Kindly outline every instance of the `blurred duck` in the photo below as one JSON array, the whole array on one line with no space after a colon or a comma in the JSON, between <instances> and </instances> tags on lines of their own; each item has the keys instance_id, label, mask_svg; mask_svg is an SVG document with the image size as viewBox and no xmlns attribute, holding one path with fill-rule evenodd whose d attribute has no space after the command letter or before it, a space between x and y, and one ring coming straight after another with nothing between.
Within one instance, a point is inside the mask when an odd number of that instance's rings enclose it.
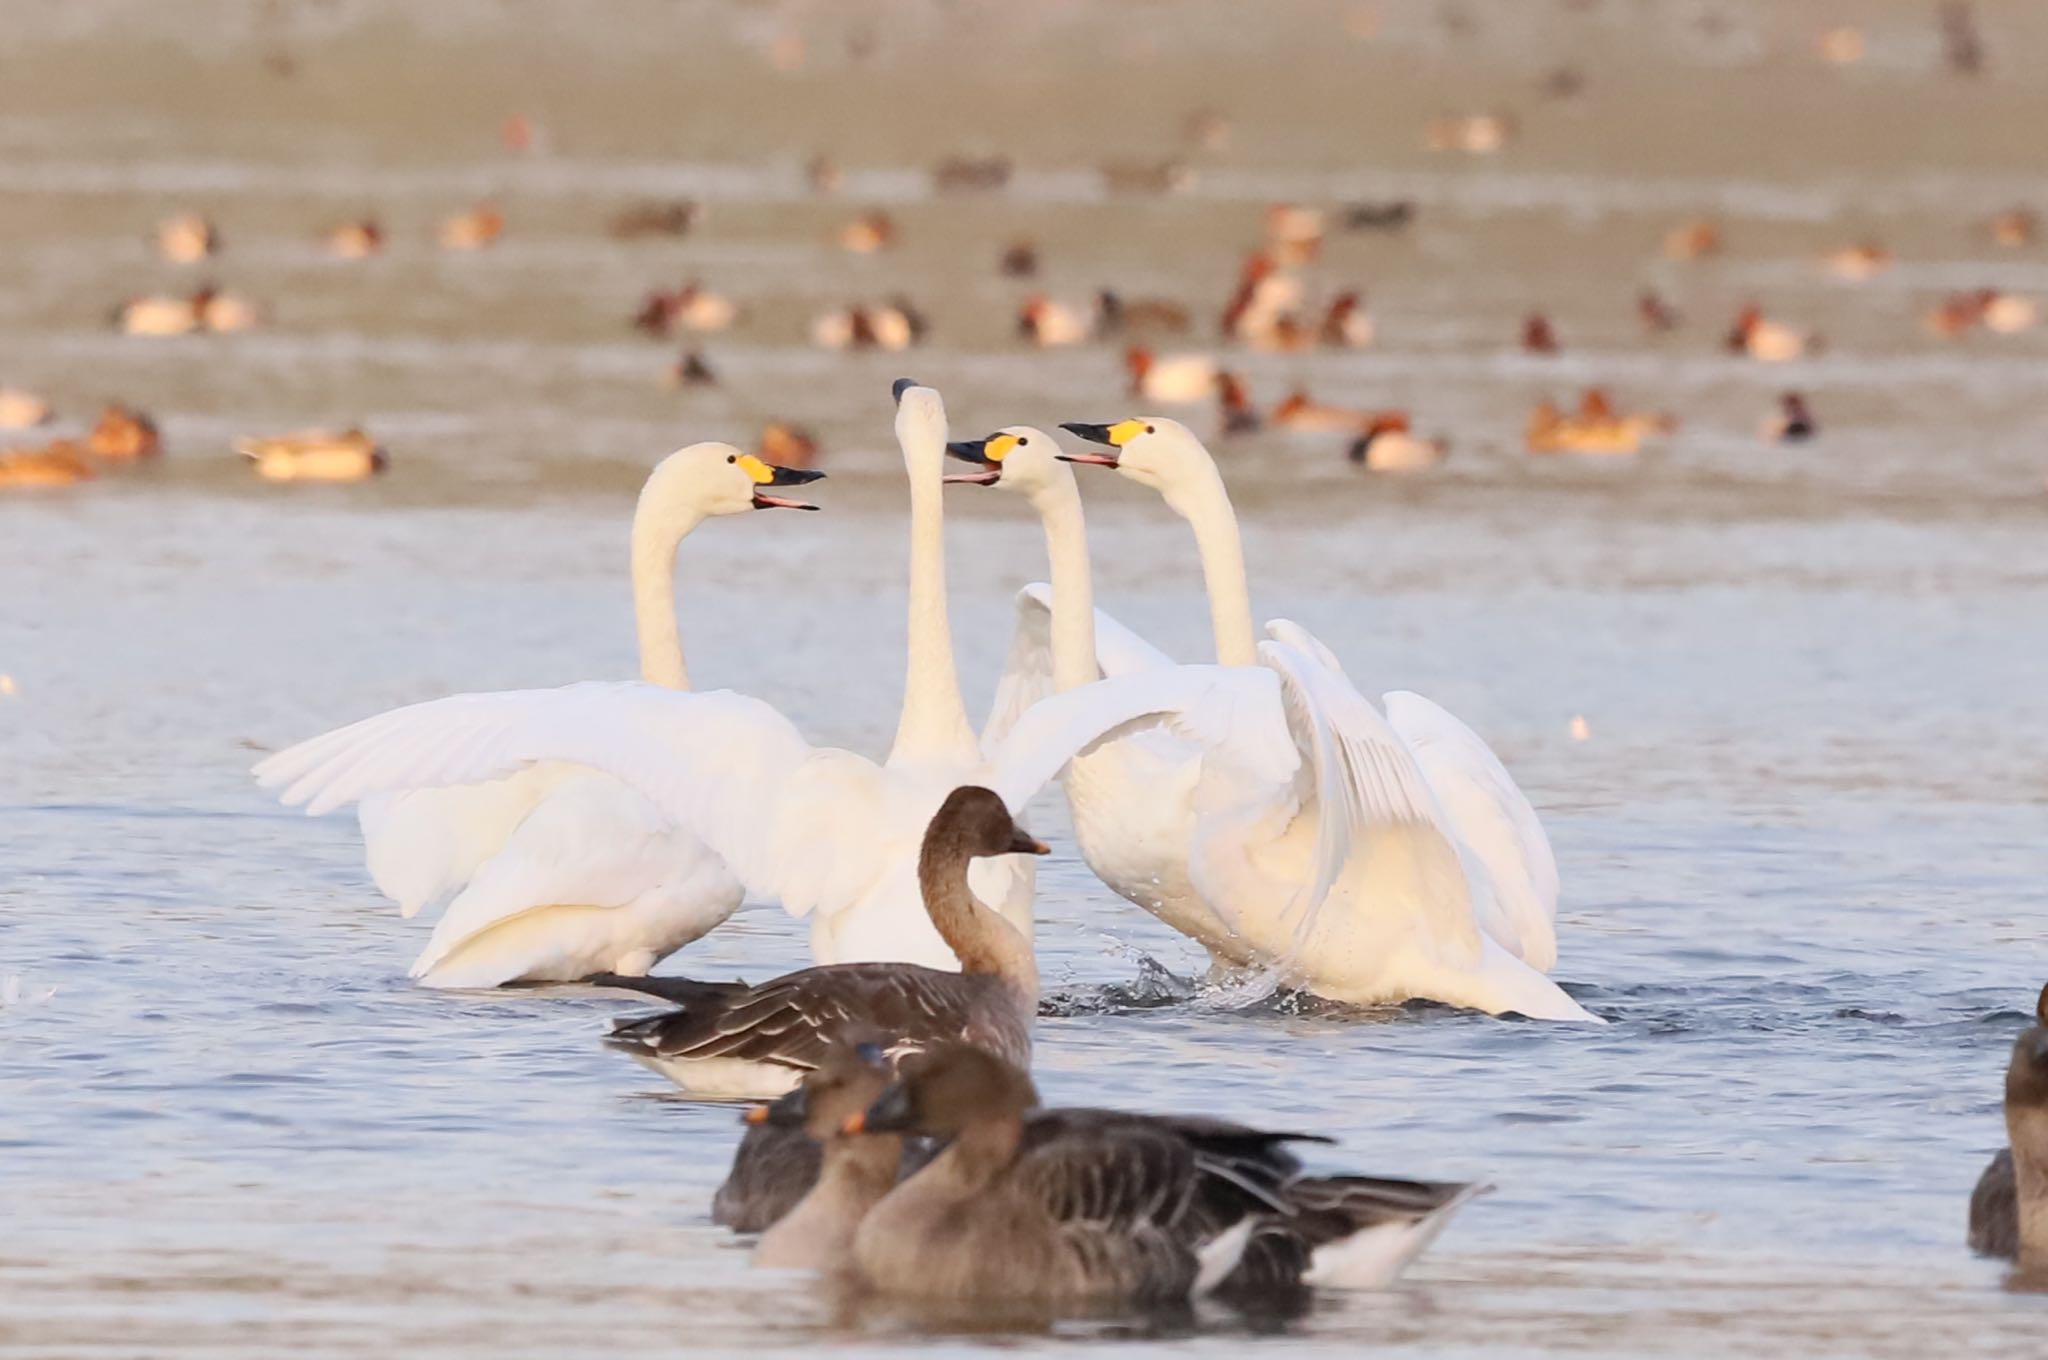
<instances>
[{"instance_id":1,"label":"blurred duck","mask_svg":"<svg viewBox=\"0 0 2048 1360\"><path fill-rule=\"evenodd\" d=\"M1894 258L1890 252L1872 242L1866 241L1830 252L1824 257L1823 264L1828 273L1839 279L1852 282L1863 282L1882 274L1893 266Z\"/></svg>"},{"instance_id":2,"label":"blurred duck","mask_svg":"<svg viewBox=\"0 0 2048 1360\"><path fill-rule=\"evenodd\" d=\"M328 253L338 259L353 260L368 258L382 251L385 239L381 226L373 219L361 219L338 224L328 230L324 238Z\"/></svg>"},{"instance_id":3,"label":"blurred duck","mask_svg":"<svg viewBox=\"0 0 2048 1360\"><path fill-rule=\"evenodd\" d=\"M1244 383L1235 373L1219 370L1216 379L1221 429L1226 436L1256 432L1264 423Z\"/></svg>"},{"instance_id":4,"label":"blurred duck","mask_svg":"<svg viewBox=\"0 0 2048 1360\"><path fill-rule=\"evenodd\" d=\"M233 442L235 450L250 460L257 474L265 480L284 482L304 481L338 483L364 480L385 470L387 463L385 452L363 430L352 428L344 431L306 430L276 436L244 437Z\"/></svg>"},{"instance_id":5,"label":"blurred duck","mask_svg":"<svg viewBox=\"0 0 2048 1360\"><path fill-rule=\"evenodd\" d=\"M1353 203L1343 210L1341 221L1347 231L1395 231L1404 229L1413 222L1416 210L1413 200L1387 200Z\"/></svg>"},{"instance_id":6,"label":"blurred duck","mask_svg":"<svg viewBox=\"0 0 2048 1360\"><path fill-rule=\"evenodd\" d=\"M1380 414L1372 420L1347 451L1348 460L1372 472L1402 472L1420 470L1441 461L1448 449L1442 441L1418 438L1411 433L1408 417L1402 412Z\"/></svg>"},{"instance_id":7,"label":"blurred duck","mask_svg":"<svg viewBox=\"0 0 2048 1360\"><path fill-rule=\"evenodd\" d=\"M665 385L673 388L717 385L717 375L699 351L689 349L670 365L665 375Z\"/></svg>"},{"instance_id":8,"label":"blurred duck","mask_svg":"<svg viewBox=\"0 0 2048 1360\"><path fill-rule=\"evenodd\" d=\"M1297 315L1304 302L1302 285L1297 277L1281 270L1267 254L1260 252L1249 256L1240 272L1238 282L1222 316L1221 328L1224 338L1253 341L1272 336Z\"/></svg>"},{"instance_id":9,"label":"blurred duck","mask_svg":"<svg viewBox=\"0 0 2048 1360\"><path fill-rule=\"evenodd\" d=\"M1065 346L1084 342L1092 336L1098 319L1096 315L1051 299L1042 294L1034 294L1020 307L1016 329L1020 337L1041 348Z\"/></svg>"},{"instance_id":10,"label":"blurred duck","mask_svg":"<svg viewBox=\"0 0 2048 1360\"><path fill-rule=\"evenodd\" d=\"M1168 194L1185 192L1194 186L1198 179L1197 172L1183 161L1170 159L1153 162L1118 161L1106 163L1099 168L1105 188L1112 193Z\"/></svg>"},{"instance_id":11,"label":"blurred duck","mask_svg":"<svg viewBox=\"0 0 2048 1360\"><path fill-rule=\"evenodd\" d=\"M1388 412L1341 407L1314 402L1303 388L1297 387L1271 410L1266 420L1275 428L1306 433L1359 433L1386 416Z\"/></svg>"},{"instance_id":12,"label":"blurred duck","mask_svg":"<svg viewBox=\"0 0 2048 1360\"><path fill-rule=\"evenodd\" d=\"M14 388L0 388L0 430L22 430L38 426L52 419L52 408L46 400L33 392Z\"/></svg>"},{"instance_id":13,"label":"blurred duck","mask_svg":"<svg viewBox=\"0 0 2048 1360\"><path fill-rule=\"evenodd\" d=\"M171 217L162 222L157 228L157 243L159 254L164 260L176 263L196 263L216 253L220 246L218 235L212 223L203 216L188 213Z\"/></svg>"},{"instance_id":14,"label":"blurred duck","mask_svg":"<svg viewBox=\"0 0 2048 1360\"><path fill-rule=\"evenodd\" d=\"M1533 454L1631 455L1638 452L1645 437L1670 431L1676 424L1667 416L1655 414L1624 414L1616 411L1604 390L1592 387L1583 393L1577 413L1567 417L1549 400L1540 401L1531 413L1524 433L1527 450Z\"/></svg>"},{"instance_id":15,"label":"blurred duck","mask_svg":"<svg viewBox=\"0 0 2048 1360\"><path fill-rule=\"evenodd\" d=\"M34 488L66 485L94 478L96 474L75 443L68 440L59 440L39 449L0 449L0 488Z\"/></svg>"},{"instance_id":16,"label":"blurred duck","mask_svg":"<svg viewBox=\"0 0 2048 1360\"><path fill-rule=\"evenodd\" d=\"M713 332L729 328L739 317L739 307L729 299L704 287L695 279L676 290L654 290L648 294L634 320L635 327L651 335L666 337L679 328L695 332Z\"/></svg>"},{"instance_id":17,"label":"blurred duck","mask_svg":"<svg viewBox=\"0 0 2048 1360\"><path fill-rule=\"evenodd\" d=\"M1764 362L1784 362L1798 359L1819 348L1819 336L1766 318L1758 306L1751 304L1743 308L1725 339L1727 350Z\"/></svg>"},{"instance_id":18,"label":"blurred duck","mask_svg":"<svg viewBox=\"0 0 2048 1360\"><path fill-rule=\"evenodd\" d=\"M1127 300L1119 293L1105 287L1096 294L1096 330L1098 334L1109 335L1140 331L1180 334L1190 329L1191 320L1188 308L1165 298L1141 297Z\"/></svg>"},{"instance_id":19,"label":"blurred duck","mask_svg":"<svg viewBox=\"0 0 2048 1360\"><path fill-rule=\"evenodd\" d=\"M806 163L805 172L806 181L813 193L824 195L837 194L844 186L844 171L830 156L820 153L811 157Z\"/></svg>"},{"instance_id":20,"label":"blurred duck","mask_svg":"<svg viewBox=\"0 0 2048 1360\"><path fill-rule=\"evenodd\" d=\"M1376 341L1375 323L1364 308L1364 296L1356 290L1344 290L1333 300L1318 329L1317 337L1324 346L1355 349L1370 348Z\"/></svg>"},{"instance_id":21,"label":"blurred duck","mask_svg":"<svg viewBox=\"0 0 2048 1360\"><path fill-rule=\"evenodd\" d=\"M1319 255L1326 231L1326 217L1321 210L1288 203L1275 203L1267 208L1264 224L1265 256L1278 266L1296 267L1312 263Z\"/></svg>"},{"instance_id":22,"label":"blurred duck","mask_svg":"<svg viewBox=\"0 0 2048 1360\"><path fill-rule=\"evenodd\" d=\"M475 251L493 245L503 233L505 222L502 213L493 204L484 203L470 210L445 219L437 229L437 241L442 248L453 251Z\"/></svg>"},{"instance_id":23,"label":"blurred duck","mask_svg":"<svg viewBox=\"0 0 2048 1360\"><path fill-rule=\"evenodd\" d=\"M613 216L608 225L609 234L616 240L631 240L658 237L679 237L689 233L701 216L701 206L690 198L637 203L622 209Z\"/></svg>"},{"instance_id":24,"label":"blurred duck","mask_svg":"<svg viewBox=\"0 0 2048 1360\"><path fill-rule=\"evenodd\" d=\"M779 421L771 421L765 425L757 442L756 453L761 460L773 466L802 470L812 468L820 449L814 437L802 427Z\"/></svg>"},{"instance_id":25,"label":"blurred duck","mask_svg":"<svg viewBox=\"0 0 2048 1360\"><path fill-rule=\"evenodd\" d=\"M2039 322L2038 306L2032 299L1994 290L1985 290L1981 296L1983 326L1996 333L2011 334L2033 329Z\"/></svg>"},{"instance_id":26,"label":"blurred duck","mask_svg":"<svg viewBox=\"0 0 2048 1360\"><path fill-rule=\"evenodd\" d=\"M1206 151L1219 151L1229 147L1231 126L1228 116L1219 110L1205 108L1192 111L1184 118L1181 129L1181 139L1191 148Z\"/></svg>"},{"instance_id":27,"label":"blurred duck","mask_svg":"<svg viewBox=\"0 0 2048 1360\"><path fill-rule=\"evenodd\" d=\"M2038 324L2038 306L2030 299L1992 289L1981 289L1950 295L1930 310L1925 319L1928 330L1947 338L1955 338L1980 325L1996 333L2011 334L2031 329Z\"/></svg>"},{"instance_id":28,"label":"blurred duck","mask_svg":"<svg viewBox=\"0 0 2048 1360\"><path fill-rule=\"evenodd\" d=\"M2038 231L2038 217L2031 209L2016 207L1998 212L1987 221L1985 228L1991 240L2001 246L2012 248L2026 247L2035 239Z\"/></svg>"},{"instance_id":29,"label":"blurred duck","mask_svg":"<svg viewBox=\"0 0 2048 1360\"><path fill-rule=\"evenodd\" d=\"M1429 149L1436 151L1456 151L1471 154L1491 154L1500 151L1514 136L1516 128L1513 118L1499 113L1479 113L1436 120L1428 125L1425 140Z\"/></svg>"},{"instance_id":30,"label":"blurred duck","mask_svg":"<svg viewBox=\"0 0 2048 1360\"><path fill-rule=\"evenodd\" d=\"M1718 223L1710 219L1699 219L1679 225L1666 234L1663 243L1663 253L1668 258L1676 260L1690 260L1719 254L1723 247L1723 234Z\"/></svg>"},{"instance_id":31,"label":"blurred duck","mask_svg":"<svg viewBox=\"0 0 2048 1360\"><path fill-rule=\"evenodd\" d=\"M1090 1109L1040 1109L1036 1088L1019 1065L967 1044L950 1043L904 1059L895 1086L841 1127L850 1136L922 1133L946 1144L931 1163L893 1188L860 1219L852 1241L853 1270L863 1282L888 1294L965 1301L1050 1305L1168 1303L1214 1292L1268 1301L1307 1286L1382 1288L1425 1248L1458 1207L1485 1187L1349 1176L1309 1177L1286 1146L1315 1136L1255 1129L1206 1116L1184 1118Z\"/></svg>"},{"instance_id":32,"label":"blurred duck","mask_svg":"<svg viewBox=\"0 0 2048 1360\"><path fill-rule=\"evenodd\" d=\"M1020 278L1035 277L1039 270L1039 259L1036 245L1028 240L1020 240L1012 243L1003 250L998 262L998 271L1003 277Z\"/></svg>"},{"instance_id":33,"label":"blurred duck","mask_svg":"<svg viewBox=\"0 0 2048 1360\"><path fill-rule=\"evenodd\" d=\"M1524 320L1521 337L1521 346L1525 352L1541 355L1554 355L1560 352L1561 347L1553 327L1547 316L1541 313L1530 313Z\"/></svg>"},{"instance_id":34,"label":"blurred duck","mask_svg":"<svg viewBox=\"0 0 2048 1360\"><path fill-rule=\"evenodd\" d=\"M940 161L931 172L934 187L942 192L977 192L998 190L1007 185L1015 169L1009 159L1001 156L973 157L953 156Z\"/></svg>"},{"instance_id":35,"label":"blurred duck","mask_svg":"<svg viewBox=\"0 0 2048 1360\"><path fill-rule=\"evenodd\" d=\"M828 311L815 318L810 329L813 343L828 349L852 349L871 348L898 352L920 342L928 329L925 319L906 299L899 296L886 303L873 306L859 305Z\"/></svg>"},{"instance_id":36,"label":"blurred duck","mask_svg":"<svg viewBox=\"0 0 2048 1360\"><path fill-rule=\"evenodd\" d=\"M1781 394L1777 410L1763 423L1762 434L1767 443L1802 443L1813 439L1818 434L1818 427L1804 398L1800 393L1789 391Z\"/></svg>"},{"instance_id":37,"label":"blurred duck","mask_svg":"<svg viewBox=\"0 0 2048 1360\"><path fill-rule=\"evenodd\" d=\"M119 404L110 404L102 412L86 437L86 448L96 457L118 461L134 461L157 456L161 453L161 439L156 425L149 416Z\"/></svg>"},{"instance_id":38,"label":"blurred duck","mask_svg":"<svg viewBox=\"0 0 2048 1360\"><path fill-rule=\"evenodd\" d=\"M892 218L886 212L870 211L861 214L845 224L839 231L838 238L840 246L849 252L863 254L875 253L891 247L896 243L897 231Z\"/></svg>"},{"instance_id":39,"label":"blurred duck","mask_svg":"<svg viewBox=\"0 0 2048 1360\"><path fill-rule=\"evenodd\" d=\"M1637 313L1647 331L1660 334L1669 332L1677 328L1681 320L1679 313L1653 288L1645 288L1639 294L1637 300Z\"/></svg>"},{"instance_id":40,"label":"blurred duck","mask_svg":"<svg viewBox=\"0 0 2048 1360\"><path fill-rule=\"evenodd\" d=\"M1131 346L1126 350L1124 361L1129 380L1128 395L1170 404L1190 403L1204 400L1216 392L1219 373L1215 360L1205 355L1186 353L1159 357L1145 346Z\"/></svg>"},{"instance_id":41,"label":"blurred duck","mask_svg":"<svg viewBox=\"0 0 2048 1360\"><path fill-rule=\"evenodd\" d=\"M210 333L231 333L255 329L263 323L263 310L250 300L207 286L191 299L201 326Z\"/></svg>"},{"instance_id":42,"label":"blurred duck","mask_svg":"<svg viewBox=\"0 0 2048 1360\"><path fill-rule=\"evenodd\" d=\"M204 325L201 309L192 297L154 295L130 299L117 310L114 322L123 333L133 336L162 337L187 335L202 330Z\"/></svg>"},{"instance_id":43,"label":"blurred duck","mask_svg":"<svg viewBox=\"0 0 2048 1360\"><path fill-rule=\"evenodd\" d=\"M2005 1076L2003 1105L2008 1141L1981 1175L1970 1199L1968 1245L1980 1254L2016 1260L2025 1269L2048 1267L2048 986L2037 997L2036 1023L2021 1033L2014 1044Z\"/></svg>"}]
</instances>

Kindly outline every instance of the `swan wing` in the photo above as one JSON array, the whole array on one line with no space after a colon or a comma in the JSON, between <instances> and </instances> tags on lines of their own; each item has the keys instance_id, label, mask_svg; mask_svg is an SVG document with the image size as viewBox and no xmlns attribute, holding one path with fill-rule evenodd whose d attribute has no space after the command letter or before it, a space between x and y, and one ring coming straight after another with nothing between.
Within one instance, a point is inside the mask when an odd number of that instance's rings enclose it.
<instances>
[{"instance_id":1,"label":"swan wing","mask_svg":"<svg viewBox=\"0 0 2048 1360\"><path fill-rule=\"evenodd\" d=\"M1534 967L1547 971L1556 961L1555 919L1561 884L1552 847L1535 810L1493 751L1473 730L1439 705L1413 692L1395 691L1383 696L1388 722L1408 745L1462 842L1485 869L1492 882L1496 919L1486 923L1489 933Z\"/></svg>"},{"instance_id":2,"label":"swan wing","mask_svg":"<svg viewBox=\"0 0 2048 1360\"><path fill-rule=\"evenodd\" d=\"M1010 650L981 736L983 752L992 755L1025 711L1054 692L1051 633L1052 588L1045 582L1028 584L1016 596L1016 622ZM1170 658L1100 609L1094 611L1098 674L1112 677L1174 664Z\"/></svg>"},{"instance_id":3,"label":"swan wing","mask_svg":"<svg viewBox=\"0 0 2048 1360\"><path fill-rule=\"evenodd\" d=\"M518 825L560 783L577 772L572 766L549 764L530 767L504 779L475 784L374 795L360 801L358 813L367 866L380 892L398 903L402 916L409 919L426 907L442 905L464 889L486 861L502 847Z\"/></svg>"},{"instance_id":4,"label":"swan wing","mask_svg":"<svg viewBox=\"0 0 2048 1360\"><path fill-rule=\"evenodd\" d=\"M1318 830L1313 877L1291 909L1301 915L1294 936L1297 950L1306 945L1328 890L1353 862L1363 862L1371 875L1373 896L1400 901L1425 913L1433 941L1460 956L1477 956L1479 932L1472 913L1472 890L1456 838L1412 754L1383 716L1343 678L1303 651L1280 642L1260 643L1260 659L1281 678L1289 724L1308 754L1316 787Z\"/></svg>"}]
</instances>

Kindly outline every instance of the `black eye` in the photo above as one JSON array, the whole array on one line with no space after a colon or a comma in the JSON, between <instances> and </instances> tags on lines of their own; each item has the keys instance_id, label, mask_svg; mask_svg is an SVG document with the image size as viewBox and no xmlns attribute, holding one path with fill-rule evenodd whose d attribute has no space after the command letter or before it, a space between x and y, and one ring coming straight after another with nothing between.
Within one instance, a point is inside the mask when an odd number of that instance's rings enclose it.
<instances>
[{"instance_id":1,"label":"black eye","mask_svg":"<svg viewBox=\"0 0 2048 1360\"><path fill-rule=\"evenodd\" d=\"M1148 424L1145 428L1145 433L1150 434L1155 433L1154 427Z\"/></svg>"},{"instance_id":2,"label":"black eye","mask_svg":"<svg viewBox=\"0 0 2048 1360\"><path fill-rule=\"evenodd\" d=\"M735 464L737 459L737 455L729 455L727 461L730 464Z\"/></svg>"},{"instance_id":3,"label":"black eye","mask_svg":"<svg viewBox=\"0 0 2048 1360\"><path fill-rule=\"evenodd\" d=\"M1017 443L1019 447L1026 446L1029 442L1028 437L1019 437Z\"/></svg>"}]
</instances>

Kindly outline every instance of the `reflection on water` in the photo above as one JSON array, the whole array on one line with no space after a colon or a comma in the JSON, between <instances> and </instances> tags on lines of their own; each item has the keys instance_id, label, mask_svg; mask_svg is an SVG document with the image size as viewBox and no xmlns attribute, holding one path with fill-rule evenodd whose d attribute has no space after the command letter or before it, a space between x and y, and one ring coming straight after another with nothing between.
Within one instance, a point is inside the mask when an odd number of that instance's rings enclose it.
<instances>
[{"instance_id":1,"label":"reflection on water","mask_svg":"<svg viewBox=\"0 0 2048 1360\"><path fill-rule=\"evenodd\" d=\"M70 418L115 395L159 414L170 451L159 467L0 509L0 1009L0 1344L42 1353L777 1351L1034 1350L1079 1340L1238 1354L1247 1339L1318 1353L1919 1356L2029 1353L2047 1316L2037 1294L1961 1248L1968 1187L2001 1135L1998 1072L2048 964L2037 919L2048 676L2039 334L1939 343L1920 330L1920 305L1954 287L2048 288L2039 253L1998 251L1971 233L1976 217L2048 189L2039 180L2041 15L1983 5L1993 66L1976 84L1941 83L1922 5L1868 4L1865 65L1825 72L1794 6L1533 6L1380 6L1376 38L1349 37L1349 11L1290 5L1254 34L1220 10L977 11L974 26L914 4L816 9L803 73L767 73L782 11L631 4L601 26L566 9L350 4L262 12L93 3L1 7L24 51L0 125L0 379L47 392ZM623 527L638 476L668 448L795 418L826 444L825 515L710 525L682 553L683 624L695 674L774 701L816 740L882 749L900 682L901 501L887 446L887 383L905 371L943 387L961 431L1124 412L1113 349L1022 350L999 247L1034 235L1061 297L1107 282L1216 306L1269 198L1413 197L1407 233L1332 237L1318 276L1368 287L1383 341L1360 354L1242 355L1254 391L1413 408L1455 451L1422 478L1362 481L1319 441L1265 433L1225 451L1260 606L1332 639L1352 675L1436 697L1490 737L1546 816L1566 880L1559 977L1608 1029L1499 1022L1425 1006L1358 1012L1202 992L1196 952L1092 882L1048 798L1030 823L1063 850L1043 872L1041 1085L1050 1100L1226 1113L1338 1136L1333 1165L1494 1182L1398 1289L1279 1318L949 1319L864 1307L757 1273L705 1214L737 1132L732 1109L674 1100L596 1039L634 1000L587 989L428 995L403 982L425 932L373 899L349 819L304 820L265 801L245 777L257 753L373 710L435 694L632 673ZM1182 658L1208 646L1188 535L1143 494L1107 478L1086 488L1102 604ZM197 282L148 254L151 224L184 207L222 224L221 280L276 306L270 331L159 344L108 335L100 321L123 295ZM1011 590L1044 571L1038 531L1008 497L952 491L954 620L970 694L985 697L1008 640ZM1518 450L1527 405L1599 381L1683 421L1656 452L1622 464L1530 463ZM236 433L362 419L394 454L384 483L305 494L253 485L226 447ZM724 387L664 391L672 347L634 341L624 323L644 290L699 274L750 304L748 321L706 347ZM938 339L910 359L824 356L800 343L815 310L905 287L933 310ZM1099 161L1167 150L1184 111L1228 110L1235 134L1179 198L1103 193ZM754 908L673 966L759 978L803 959L802 930ZM1823 356L1775 370L1723 355L1720 327L1753 294L1832 337ZM1419 145L1427 117L1497 100L1522 112L1522 136L1497 159L1445 161ZM711 201L691 236L627 247L601 233L617 202L669 194ZM936 197L922 168L975 147L1013 146L1021 169L1004 195ZM424 245L436 219L488 193L507 206L505 241L459 260ZM1824 434L1799 451L1759 444L1753 426L1788 384L1813 399ZM374 209L394 246L355 272L319 256L319 229ZM1879 228L1899 267L1858 288L1820 274L1819 253ZM905 238L894 253L844 258L831 232L869 202L891 203ZM1714 262L1653 257L1675 217L1720 213L1731 244ZM1653 281L1689 315L1669 340L1642 342L1627 303ZM1544 306L1567 340L1553 359L1513 349L1521 315ZM516 106L551 134L545 154L508 158L495 131ZM840 199L809 197L800 166L821 149L849 168ZM1577 102L1539 103L1537 77L1568 62L1587 76Z\"/></svg>"}]
</instances>

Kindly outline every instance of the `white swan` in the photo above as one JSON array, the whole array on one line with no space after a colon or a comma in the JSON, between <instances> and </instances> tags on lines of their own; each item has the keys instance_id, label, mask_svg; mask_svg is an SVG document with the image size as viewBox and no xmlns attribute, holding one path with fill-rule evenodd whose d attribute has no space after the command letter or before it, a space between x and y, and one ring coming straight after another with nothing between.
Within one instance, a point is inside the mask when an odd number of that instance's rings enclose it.
<instances>
[{"instance_id":1,"label":"white swan","mask_svg":"<svg viewBox=\"0 0 2048 1360\"><path fill-rule=\"evenodd\" d=\"M923 910L916 878L918 848L933 812L957 785L975 783L995 789L1014 813L1081 750L1122 726L1174 712L1200 713L1224 675L1218 668L1182 667L1171 681L1107 682L1059 695L1029 709L985 758L967 721L955 675L946 605L941 504L946 426L939 394L906 381L897 384L897 432L910 476L912 507L908 665L899 732L884 764L843 750L811 747L774 708L728 691L681 695L645 684L581 684L560 689L457 696L387 713L319 737L267 759L257 770L264 784L286 786L282 799L317 813L378 792L494 779L542 761L569 761L614 775L644 794L668 821L703 839L754 898L779 901L795 916L812 916L813 956L820 963L899 960L952 969L959 965ZM975 896L1030 937L1032 877L1014 855L977 861L969 881Z\"/></svg>"},{"instance_id":2,"label":"white swan","mask_svg":"<svg viewBox=\"0 0 2048 1360\"><path fill-rule=\"evenodd\" d=\"M1132 452L1139 424L1114 427L1129 475L1159 489L1194 526L1203 555L1221 664L1278 668L1285 678L1291 748L1280 748L1273 723L1204 733L1199 744L1150 732L1106 744L1072 764L1064 780L1084 857L1113 889L1205 945L1219 962L1277 967L1286 978L1330 998L1372 1003L1423 996L1496 1012L1510 1010L1542 1018L1591 1019L1575 1002L1474 923L1497 915L1490 873L1452 823L1439 782L1406 738L1355 696L1312 637L1280 624L1271 643L1255 644L1236 522L1213 462L1189 435L1184 448L1159 435ZM1051 438L1026 426L953 450L991 469L973 478L1026 493L1042 515L1053 567L1053 587L1032 586L1019 595L1017 636L991 721L992 733L1036 695L1105 672L1161 674L1171 661L1093 608L1079 496ZM1083 426L1082 433L1109 439L1109 428ZM1090 456L1070 460L1118 464L1118 459Z\"/></svg>"},{"instance_id":3,"label":"white swan","mask_svg":"<svg viewBox=\"0 0 2048 1360\"><path fill-rule=\"evenodd\" d=\"M359 814L371 876L409 919L427 905L448 905L409 974L431 987L489 987L517 981L571 981L606 971L635 976L725 921L742 902L740 885L701 841L669 823L648 800L611 776L555 761L486 783L400 792L364 800ZM815 509L803 503L766 495L763 486L809 483L821 473L776 468L725 443L697 443L668 456L650 473L636 504L631 537L631 573L642 678L679 691L689 687L674 606L673 576L678 546L705 518L774 507Z\"/></svg>"}]
</instances>

